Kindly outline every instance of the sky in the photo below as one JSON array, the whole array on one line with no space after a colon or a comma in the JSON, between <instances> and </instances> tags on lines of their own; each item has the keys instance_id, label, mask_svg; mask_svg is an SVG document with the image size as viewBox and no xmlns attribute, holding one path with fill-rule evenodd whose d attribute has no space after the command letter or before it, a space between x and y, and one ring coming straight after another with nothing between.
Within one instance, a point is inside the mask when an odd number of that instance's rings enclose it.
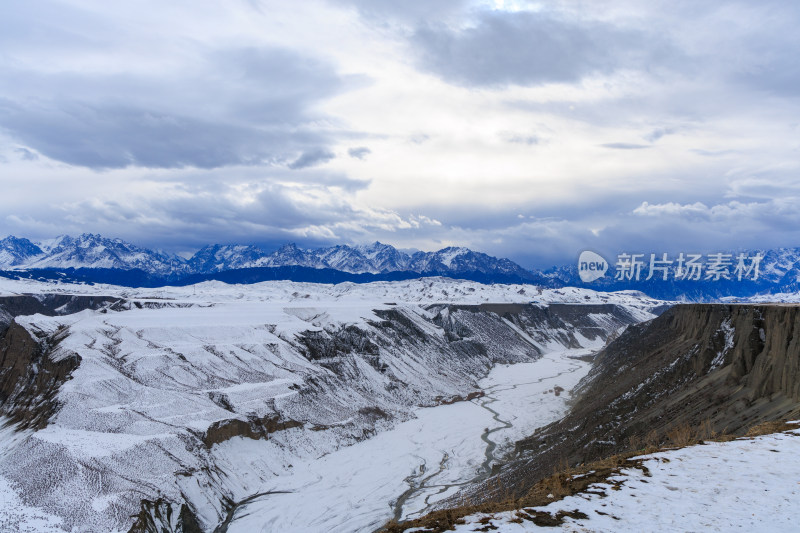
<instances>
[{"instance_id":1,"label":"sky","mask_svg":"<svg viewBox=\"0 0 800 533\"><path fill-rule=\"evenodd\" d=\"M27 0L0 2L0 233L39 239L88 232L123 238L141 246L186 253L209 243L256 244L270 250L290 241L308 247L381 241L403 248L430 250L456 245L510 258L529 268L572 262L584 248L606 253L702 251L800 246L800 3L782 1L398 0L197 0L106 2L91 0Z\"/></svg>"}]
</instances>

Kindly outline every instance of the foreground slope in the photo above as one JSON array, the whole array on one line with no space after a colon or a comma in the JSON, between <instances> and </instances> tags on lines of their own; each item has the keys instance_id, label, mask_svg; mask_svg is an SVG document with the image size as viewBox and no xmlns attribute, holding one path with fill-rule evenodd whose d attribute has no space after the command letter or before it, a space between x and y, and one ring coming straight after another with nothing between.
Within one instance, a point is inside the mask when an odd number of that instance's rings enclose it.
<instances>
[{"instance_id":1,"label":"foreground slope","mask_svg":"<svg viewBox=\"0 0 800 533\"><path fill-rule=\"evenodd\" d=\"M713 442L631 458L618 472L604 480L592 483L583 491L550 504L497 513L479 513L465 517L452 530L457 532L494 531L501 533L562 530L574 532L738 531L797 532L796 508L800 497L800 461L795 460L800 452L800 430L795 430L726 442ZM422 532L425 528L406 530Z\"/></svg>"}]
</instances>

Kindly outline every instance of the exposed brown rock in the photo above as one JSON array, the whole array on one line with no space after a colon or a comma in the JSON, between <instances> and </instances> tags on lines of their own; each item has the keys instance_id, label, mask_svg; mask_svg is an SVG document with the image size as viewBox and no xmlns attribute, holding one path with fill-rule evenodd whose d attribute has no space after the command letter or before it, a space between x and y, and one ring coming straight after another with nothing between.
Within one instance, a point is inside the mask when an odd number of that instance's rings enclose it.
<instances>
[{"instance_id":1,"label":"exposed brown rock","mask_svg":"<svg viewBox=\"0 0 800 533\"><path fill-rule=\"evenodd\" d=\"M485 391L474 391L467 394L466 396L458 395L449 398L445 398L438 396L434 399L437 405L448 405L453 404L457 402L468 401L485 396Z\"/></svg>"},{"instance_id":2,"label":"exposed brown rock","mask_svg":"<svg viewBox=\"0 0 800 533\"><path fill-rule=\"evenodd\" d=\"M140 512L135 517L135 521L127 533L204 533L193 512L185 503L177 504L170 503L163 499L159 499L154 501L142 500Z\"/></svg>"},{"instance_id":3,"label":"exposed brown rock","mask_svg":"<svg viewBox=\"0 0 800 533\"><path fill-rule=\"evenodd\" d=\"M269 438L269 434L297 427L302 427L304 423L293 420L285 420L277 416L249 417L245 420L239 419L229 419L215 422L208 428L203 436L203 441L208 448L215 444L220 443L235 437L243 437L256 440Z\"/></svg>"},{"instance_id":4,"label":"exposed brown rock","mask_svg":"<svg viewBox=\"0 0 800 533\"><path fill-rule=\"evenodd\" d=\"M14 317L35 314L50 316L70 314L84 310L118 306L123 300L104 296L50 295L20 295L0 297L0 413L6 416L21 429L27 428L42 429L59 408L55 398L59 388L79 365L81 359L78 354L72 354L54 361L50 355L67 333L66 327L56 331L53 335L34 338L25 328L14 322Z\"/></svg>"},{"instance_id":5,"label":"exposed brown rock","mask_svg":"<svg viewBox=\"0 0 800 533\"><path fill-rule=\"evenodd\" d=\"M58 408L56 397L59 388L80 364L80 356L76 354L54 361L49 354L67 334L66 328L60 330L45 339L36 339L23 327L13 321L0 340L0 413L6 416L21 429L28 428L43 429Z\"/></svg>"}]
</instances>

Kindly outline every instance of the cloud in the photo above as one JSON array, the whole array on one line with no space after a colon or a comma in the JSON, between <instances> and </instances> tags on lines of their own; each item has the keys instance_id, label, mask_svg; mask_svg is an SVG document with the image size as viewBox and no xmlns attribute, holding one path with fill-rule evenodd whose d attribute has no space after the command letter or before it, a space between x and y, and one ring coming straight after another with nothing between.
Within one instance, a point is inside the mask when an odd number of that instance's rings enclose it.
<instances>
[{"instance_id":1,"label":"cloud","mask_svg":"<svg viewBox=\"0 0 800 533\"><path fill-rule=\"evenodd\" d=\"M650 146L646 145L631 143L616 142L614 143L607 143L599 145L605 148L616 149L628 150L643 149L650 148Z\"/></svg>"},{"instance_id":2,"label":"cloud","mask_svg":"<svg viewBox=\"0 0 800 533\"><path fill-rule=\"evenodd\" d=\"M645 135L644 138L649 142L653 143L665 136L675 133L675 128L661 128L657 128Z\"/></svg>"},{"instance_id":3,"label":"cloud","mask_svg":"<svg viewBox=\"0 0 800 533\"><path fill-rule=\"evenodd\" d=\"M734 178L728 183L728 191L724 196L733 198L740 197L761 199L781 199L785 201L800 198L800 181L795 177L800 169L794 164L789 166L782 172L776 172L777 169L770 169Z\"/></svg>"},{"instance_id":4,"label":"cloud","mask_svg":"<svg viewBox=\"0 0 800 533\"><path fill-rule=\"evenodd\" d=\"M412 231L424 231L442 223L419 212L394 210L369 205L357 199L357 188L335 176L326 177L322 171L310 167L303 172L303 179L293 179L297 172L279 169L266 177L263 170L252 169L246 173L247 179L226 180L210 179L208 175L219 175L227 170L191 170L181 169L162 171L174 175L168 180L160 176L140 178L118 190L112 186L86 197L78 193L64 199L44 191L36 198L31 197L13 207L14 199L0 201L5 214L0 223L9 232L36 238L49 238L57 234L90 231L121 237L146 246L176 250L198 247L211 242L280 243L291 241L310 246L371 241L375 235L390 236ZM130 170L115 170L98 176L98 184L104 181L112 183Z\"/></svg>"},{"instance_id":5,"label":"cloud","mask_svg":"<svg viewBox=\"0 0 800 533\"><path fill-rule=\"evenodd\" d=\"M700 202L684 205L673 202L658 204L651 204L645 200L640 206L633 210L633 214L643 216L662 216L666 215L673 216L684 216L688 215L694 217L698 216L707 217L709 213L709 208L704 204Z\"/></svg>"},{"instance_id":6,"label":"cloud","mask_svg":"<svg viewBox=\"0 0 800 533\"><path fill-rule=\"evenodd\" d=\"M531 146L539 144L540 139L537 135L531 134L522 134L510 132L502 132L500 135L502 139L509 143L516 144L522 144L526 145Z\"/></svg>"},{"instance_id":7,"label":"cloud","mask_svg":"<svg viewBox=\"0 0 800 533\"><path fill-rule=\"evenodd\" d=\"M373 21L377 21L383 25L390 21L396 21L402 23L417 23L427 20L442 20L459 14L470 5L470 0L438 0L434 2L427 0L405 0L401 2L394 0L335 0L335 3L343 5L352 5L359 11L361 15Z\"/></svg>"},{"instance_id":8,"label":"cloud","mask_svg":"<svg viewBox=\"0 0 800 533\"><path fill-rule=\"evenodd\" d=\"M770 1L756 7L745 3L733 6L734 13L746 19L746 23L738 22L734 37L741 37L743 33L746 39L726 39L729 45L722 53L730 63L729 81L743 84L760 92L775 96L796 97L800 96L800 66L797 61L795 52L800 45L800 37L795 29L800 25L800 8L797 4Z\"/></svg>"},{"instance_id":9,"label":"cloud","mask_svg":"<svg viewBox=\"0 0 800 533\"><path fill-rule=\"evenodd\" d=\"M675 218L688 222L698 219L703 219L717 223L731 223L737 227L745 223L767 223L776 222L797 224L800 220L800 207L795 198L789 198L778 198L767 201L744 202L732 201L708 206L700 202L692 204L681 204L672 202L659 204L644 203L632 211L634 215L663 218Z\"/></svg>"},{"instance_id":10,"label":"cloud","mask_svg":"<svg viewBox=\"0 0 800 533\"><path fill-rule=\"evenodd\" d=\"M426 226L442 226L441 222L433 218L423 215L410 215L408 219L408 223L410 227L415 228L422 228Z\"/></svg>"},{"instance_id":11,"label":"cloud","mask_svg":"<svg viewBox=\"0 0 800 533\"><path fill-rule=\"evenodd\" d=\"M18 156L24 160L29 161L35 161L39 159L38 154L26 148L22 147L18 147L13 150Z\"/></svg>"},{"instance_id":12,"label":"cloud","mask_svg":"<svg viewBox=\"0 0 800 533\"><path fill-rule=\"evenodd\" d=\"M727 201L711 198L704 202L636 202L637 193L628 193L615 198L603 195L592 195L587 205L571 202L550 206L553 216L541 209L538 215L520 215L519 211L500 208L442 209L429 211L430 215L442 221L442 226L426 230L427 248L432 249L443 243L459 243L498 256L509 257L527 267L543 268L571 263L583 249L594 249L610 258L621 252L650 253L696 252L709 253L725 250L760 249L792 245L800 240L800 202L795 198L749 202Z\"/></svg>"},{"instance_id":13,"label":"cloud","mask_svg":"<svg viewBox=\"0 0 800 533\"><path fill-rule=\"evenodd\" d=\"M570 83L595 74L608 74L622 68L640 68L665 52L657 36L616 26L611 23L574 18L561 17L551 12L515 12L482 10L470 26L458 28L433 23L418 29L412 39L422 67L441 76L452 83L469 86L535 85L555 82Z\"/></svg>"},{"instance_id":14,"label":"cloud","mask_svg":"<svg viewBox=\"0 0 800 533\"><path fill-rule=\"evenodd\" d=\"M87 103L61 102L46 106L20 105L0 101L0 122L16 139L52 159L69 164L99 169L133 166L155 168L193 167L208 168L245 164L266 164L280 160L300 146L320 140L317 134L297 134L286 137L273 133L266 133L253 127L156 112L148 109Z\"/></svg>"},{"instance_id":15,"label":"cloud","mask_svg":"<svg viewBox=\"0 0 800 533\"><path fill-rule=\"evenodd\" d=\"M724 149L722 150L713 150L695 149L691 149L690 151L699 155L706 157L718 157L735 154L738 152L735 150Z\"/></svg>"},{"instance_id":16,"label":"cloud","mask_svg":"<svg viewBox=\"0 0 800 533\"><path fill-rule=\"evenodd\" d=\"M211 50L189 60L183 72L173 75L147 71L118 73L76 72L40 72L34 64L24 67L0 63L0 76L15 80L15 84L0 87L0 126L19 143L54 160L95 169L121 168L129 166L156 168L192 167L214 168L232 165L274 165L289 160L306 161L323 146L334 142L333 136L315 124L323 117L310 109L320 101L344 90L346 83L329 64L307 55L278 47L250 47Z\"/></svg>"},{"instance_id":17,"label":"cloud","mask_svg":"<svg viewBox=\"0 0 800 533\"><path fill-rule=\"evenodd\" d=\"M299 157L288 165L289 168L294 169L302 169L323 164L335 158L335 154L325 149L315 149L310 151L305 152Z\"/></svg>"},{"instance_id":18,"label":"cloud","mask_svg":"<svg viewBox=\"0 0 800 533\"><path fill-rule=\"evenodd\" d=\"M0 197L0 231L45 238L64 231L112 233L148 246L181 250L211 241L277 243L293 240L304 246L378 240L427 250L458 243L535 266L569 262L580 249L591 248L611 255L625 249L664 251L669 248L711 249L800 243L798 164L800 100L797 95L800 8L788 2L671 3L555 1L549 2L461 0L310 0L302 8L280 1L91 3L42 0L0 3L0 174L11 183Z\"/></svg>"},{"instance_id":19,"label":"cloud","mask_svg":"<svg viewBox=\"0 0 800 533\"><path fill-rule=\"evenodd\" d=\"M360 160L364 160L372 151L367 147L360 146L362 147L355 147L348 149L348 155L353 158L359 159Z\"/></svg>"}]
</instances>

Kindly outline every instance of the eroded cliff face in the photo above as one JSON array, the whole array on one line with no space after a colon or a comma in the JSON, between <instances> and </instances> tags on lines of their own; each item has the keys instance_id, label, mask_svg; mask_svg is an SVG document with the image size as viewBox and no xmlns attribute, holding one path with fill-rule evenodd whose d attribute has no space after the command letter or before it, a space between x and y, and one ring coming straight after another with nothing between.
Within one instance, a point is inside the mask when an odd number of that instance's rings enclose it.
<instances>
[{"instance_id":1,"label":"eroded cliff face","mask_svg":"<svg viewBox=\"0 0 800 533\"><path fill-rule=\"evenodd\" d=\"M68 333L67 329L60 330L55 334L36 339L24 328L13 322L0 341L0 415L5 415L9 421L20 429L43 429L59 407L56 398L58 390L80 363L80 358L77 354L55 362L49 355L51 351Z\"/></svg>"},{"instance_id":2,"label":"eroded cliff face","mask_svg":"<svg viewBox=\"0 0 800 533\"><path fill-rule=\"evenodd\" d=\"M21 295L0 297L0 414L19 429L43 429L58 409L57 393L60 387L80 364L81 357L75 353L59 358L50 357L61 341L69 335L69 329L64 327L48 332L27 329L14 321L14 317L38 314L49 316L66 315L89 309L95 310L120 302L115 298L60 295Z\"/></svg>"},{"instance_id":3,"label":"eroded cliff face","mask_svg":"<svg viewBox=\"0 0 800 533\"><path fill-rule=\"evenodd\" d=\"M554 344L570 348L579 348L604 342L615 335L620 329L642 321L641 316L635 315L633 310L612 304L551 304L546 306L502 304L484 304L481 309L497 313L504 318L529 334L536 343L545 346ZM656 315L662 310L653 310Z\"/></svg>"},{"instance_id":4,"label":"eroded cliff face","mask_svg":"<svg viewBox=\"0 0 800 533\"><path fill-rule=\"evenodd\" d=\"M141 508L128 532L129 533L203 533L203 530L186 504L173 504L161 498L154 501L142 500Z\"/></svg>"},{"instance_id":5,"label":"eroded cliff face","mask_svg":"<svg viewBox=\"0 0 800 533\"><path fill-rule=\"evenodd\" d=\"M749 313L740 306L735 307L737 321L733 323L734 328L743 332L735 340L734 349L729 359L731 364L731 378L743 380L746 386L751 389L752 399L767 397L774 394L779 394L796 401L800 400L800 310L794 306L770 306L756 307Z\"/></svg>"},{"instance_id":6,"label":"eroded cliff face","mask_svg":"<svg viewBox=\"0 0 800 533\"><path fill-rule=\"evenodd\" d=\"M576 464L618 453L649 437L663 442L668 432L678 426L705 427L711 432L740 434L753 425L761 422L800 415L800 306L690 304L675 306L649 322L633 326L597 355L593 369L574 392L576 398L570 414L559 422L543 428L517 444L518 455L501 470L502 486L510 486L521 492L537 480L552 473L554 467L562 463ZM488 485L475 490L485 493Z\"/></svg>"}]
</instances>

